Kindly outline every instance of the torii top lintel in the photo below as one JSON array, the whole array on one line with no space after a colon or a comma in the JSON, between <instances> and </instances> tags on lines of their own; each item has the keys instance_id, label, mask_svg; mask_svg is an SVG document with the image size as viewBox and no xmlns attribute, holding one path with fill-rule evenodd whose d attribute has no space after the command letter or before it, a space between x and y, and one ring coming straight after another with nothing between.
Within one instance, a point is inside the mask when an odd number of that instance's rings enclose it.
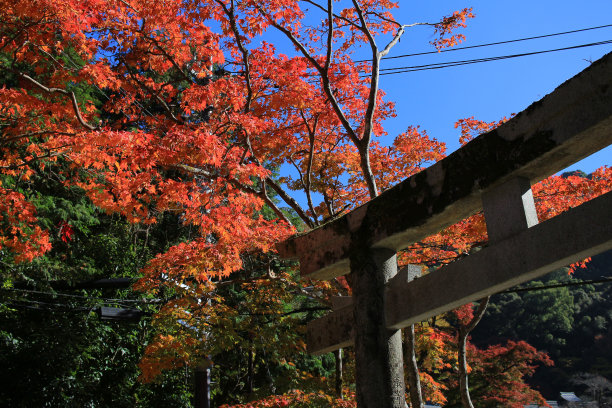
<instances>
[{"instance_id":1,"label":"torii top lintel","mask_svg":"<svg viewBox=\"0 0 612 408\"><path fill-rule=\"evenodd\" d=\"M349 213L307 233L293 237L277 246L282 258L299 258L301 277L328 279L348 273L350 251L365 247L383 247L400 250L459 221L481 209L481 193L514 177L524 177L535 183L600 150L612 143L612 53L609 53L501 126L476 138L441 161L385 191L379 196Z\"/></svg>"}]
</instances>

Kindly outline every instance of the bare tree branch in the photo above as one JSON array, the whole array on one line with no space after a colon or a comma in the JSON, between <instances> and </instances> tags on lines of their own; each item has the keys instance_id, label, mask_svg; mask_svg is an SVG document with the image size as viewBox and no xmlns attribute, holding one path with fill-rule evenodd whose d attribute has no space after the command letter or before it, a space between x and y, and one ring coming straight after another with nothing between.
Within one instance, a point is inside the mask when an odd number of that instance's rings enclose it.
<instances>
[{"instance_id":1,"label":"bare tree branch","mask_svg":"<svg viewBox=\"0 0 612 408\"><path fill-rule=\"evenodd\" d=\"M309 143L308 160L307 165L306 174L304 178L302 178L302 182L307 198L308 205L313 217L315 225L319 225L318 216L316 212L312 201L311 190L311 178L312 168L314 156L315 138L316 130L318 123L318 115L314 120L313 127L311 128L302 110L300 110L300 114L306 126L309 136Z\"/></svg>"},{"instance_id":2,"label":"bare tree branch","mask_svg":"<svg viewBox=\"0 0 612 408\"><path fill-rule=\"evenodd\" d=\"M274 211L277 216L288 224L291 225L290 221L277 205L271 200L267 193L266 184L269 179L263 179L262 182L262 186L261 191L259 195L270 208Z\"/></svg>"},{"instance_id":3,"label":"bare tree branch","mask_svg":"<svg viewBox=\"0 0 612 408\"><path fill-rule=\"evenodd\" d=\"M65 132L49 130L45 130L41 131L38 131L25 133L5 138L0 140L0 144L4 145L18 140L35 136L38 136L46 134L54 134L68 136L75 136L76 133L69 132Z\"/></svg>"},{"instance_id":4,"label":"bare tree branch","mask_svg":"<svg viewBox=\"0 0 612 408\"><path fill-rule=\"evenodd\" d=\"M84 119L80 111L76 97L74 92L59 88L50 88L43 85L28 75L20 72L19 71L18 75L23 78L27 80L39 88L49 93L58 93L69 96L71 100L74 111L78 121L83 127L91 131L97 130L98 128L87 123Z\"/></svg>"},{"instance_id":5,"label":"bare tree branch","mask_svg":"<svg viewBox=\"0 0 612 408\"><path fill-rule=\"evenodd\" d=\"M262 183L262 187L259 191L252 187L245 185L234 179L228 178L228 182L240 190L261 198L274 212L282 220L291 225L290 221L286 216L270 198L267 194L265 183ZM218 175L207 170L183 164L174 165L174 167L193 174L197 174L209 178L217 177Z\"/></svg>"},{"instance_id":6,"label":"bare tree branch","mask_svg":"<svg viewBox=\"0 0 612 408\"><path fill-rule=\"evenodd\" d=\"M34 156L27 160L22 160L22 162L18 164L13 164L4 166L0 166L0 169L5 169L14 170L22 167L27 166L41 159L55 157L64 156L64 152L55 152L50 149L47 153L38 156ZM54 148L54 150L64 148L68 146L59 146L61 147Z\"/></svg>"},{"instance_id":7,"label":"bare tree branch","mask_svg":"<svg viewBox=\"0 0 612 408\"><path fill-rule=\"evenodd\" d=\"M244 67L245 78L247 90L247 97L244 109L245 113L248 113L253 99L253 92L250 75L249 52L244 46L237 26L234 11L234 0L232 0L229 10L222 0L215 0L223 9L229 20L231 28L235 38L238 47L241 53Z\"/></svg>"},{"instance_id":8,"label":"bare tree branch","mask_svg":"<svg viewBox=\"0 0 612 408\"><path fill-rule=\"evenodd\" d=\"M150 41L160 52L173 66L180 74L183 78L190 83L194 82L192 78L184 72L182 68L178 64L175 60L162 46L157 39L146 34L141 30L140 32L142 37Z\"/></svg>"},{"instance_id":9,"label":"bare tree branch","mask_svg":"<svg viewBox=\"0 0 612 408\"><path fill-rule=\"evenodd\" d=\"M409 393L411 404L411 408L423 408L423 400L422 396L418 363L416 359L416 343L415 328L414 324L404 328L404 355L409 387Z\"/></svg>"},{"instance_id":10,"label":"bare tree branch","mask_svg":"<svg viewBox=\"0 0 612 408\"><path fill-rule=\"evenodd\" d=\"M469 391L467 365L467 352L466 348L468 335L476 326L480 321L484 315L489 302L490 296L484 297L486 298L481 299L478 307L471 321L466 325L461 327L459 331L458 348L458 356L460 383L460 391L462 404L464 408L474 408L470 396Z\"/></svg>"},{"instance_id":11,"label":"bare tree branch","mask_svg":"<svg viewBox=\"0 0 612 408\"><path fill-rule=\"evenodd\" d=\"M288 38L300 52L320 74L325 93L329 100L331 105L351 140L357 145L359 144L359 138L349 122L331 88L331 84L328 76L324 69L308 51L292 32L279 24L264 10L258 6L258 9L263 16L267 18L270 24L288 37Z\"/></svg>"},{"instance_id":12,"label":"bare tree branch","mask_svg":"<svg viewBox=\"0 0 612 408\"><path fill-rule=\"evenodd\" d=\"M312 221L297 202L290 196L286 193L284 189L273 180L270 178L266 178L266 184L268 185L280 196L282 200L286 202L297 214L310 228L314 228L314 225Z\"/></svg>"},{"instance_id":13,"label":"bare tree branch","mask_svg":"<svg viewBox=\"0 0 612 408\"><path fill-rule=\"evenodd\" d=\"M137 78L132 69L123 58L120 58L120 62L124 65L131 79L139 85L139 87L152 96L161 104L165 112L167 117L173 121L180 124L184 124L184 120L177 118L172 111L164 99L156 92L144 83Z\"/></svg>"},{"instance_id":14,"label":"bare tree branch","mask_svg":"<svg viewBox=\"0 0 612 408\"><path fill-rule=\"evenodd\" d=\"M328 29L327 44L327 48L326 59L324 69L326 75L328 75L333 53L333 35L334 31L333 22L333 0L328 0Z\"/></svg>"},{"instance_id":15,"label":"bare tree branch","mask_svg":"<svg viewBox=\"0 0 612 408\"><path fill-rule=\"evenodd\" d=\"M431 26L436 25L432 23L416 23L404 25L397 23L399 26L398 31L395 35L393 39L387 44L384 50L380 52L381 58L387 55L390 51L399 41L404 33L406 28L424 25Z\"/></svg>"},{"instance_id":16,"label":"bare tree branch","mask_svg":"<svg viewBox=\"0 0 612 408\"><path fill-rule=\"evenodd\" d=\"M336 14L332 14L334 18L346 22L347 24L356 28L361 28L356 23L340 15ZM310 4L318 8L324 12L326 13L330 12L326 8L311 0L300 0L306 3Z\"/></svg>"}]
</instances>

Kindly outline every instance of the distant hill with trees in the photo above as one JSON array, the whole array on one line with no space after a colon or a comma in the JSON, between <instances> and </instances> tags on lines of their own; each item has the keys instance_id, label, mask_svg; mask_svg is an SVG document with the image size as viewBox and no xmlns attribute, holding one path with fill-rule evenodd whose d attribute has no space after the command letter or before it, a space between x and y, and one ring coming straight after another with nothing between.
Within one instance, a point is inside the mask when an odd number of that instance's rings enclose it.
<instances>
[{"instance_id":1,"label":"distant hill with trees","mask_svg":"<svg viewBox=\"0 0 612 408\"><path fill-rule=\"evenodd\" d=\"M526 291L504 293L493 296L486 314L472 334L472 341L481 346L509 340L524 340L541 351L546 351L556 364L550 367L540 367L529 382L548 398L559 396L559 392L576 388L575 379L582 373L612 378L612 281L590 284L580 284L587 281L597 281L612 277L612 250L592 258L585 268L576 270L573 274L568 274L568 268L560 269L540 279L521 286ZM555 286L559 286L546 289L534 290L540 286Z\"/></svg>"}]
</instances>

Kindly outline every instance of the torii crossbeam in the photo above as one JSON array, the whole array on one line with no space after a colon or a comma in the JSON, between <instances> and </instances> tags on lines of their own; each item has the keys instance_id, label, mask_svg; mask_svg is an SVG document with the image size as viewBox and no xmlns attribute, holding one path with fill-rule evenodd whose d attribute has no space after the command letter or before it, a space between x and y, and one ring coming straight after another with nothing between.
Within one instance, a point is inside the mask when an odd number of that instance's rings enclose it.
<instances>
[{"instance_id":1,"label":"torii crossbeam","mask_svg":"<svg viewBox=\"0 0 612 408\"><path fill-rule=\"evenodd\" d=\"M302 277L329 279L350 273L354 302L310 324L308 328L308 350L320 354L354 343L357 362L357 398L359 407L405 407L400 328L542 275L559 267L612 248L612 192L538 225L529 186L612 144L612 54L608 54L500 127L477 138L431 167L409 178L349 213L305 234L294 237L278 246L281 257L299 259ZM404 276L397 276L395 253L483 209L490 238L489 247L409 283Z\"/></svg>"}]
</instances>

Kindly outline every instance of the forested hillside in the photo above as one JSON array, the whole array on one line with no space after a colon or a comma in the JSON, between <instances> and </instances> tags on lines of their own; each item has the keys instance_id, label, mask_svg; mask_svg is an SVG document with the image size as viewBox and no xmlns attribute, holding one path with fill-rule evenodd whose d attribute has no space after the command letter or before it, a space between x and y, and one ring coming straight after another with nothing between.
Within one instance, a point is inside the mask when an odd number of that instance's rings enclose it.
<instances>
[{"instance_id":1,"label":"forested hillside","mask_svg":"<svg viewBox=\"0 0 612 408\"><path fill-rule=\"evenodd\" d=\"M446 146L415 123L403 123L402 131L389 135L384 122L396 116L395 105L380 88L381 62L411 29L426 29L433 54L455 46L466 38L462 31L474 16L472 8L446 11L427 21L396 22L393 12L400 4L385 0L326 1L298 0L0 0L0 366L0 406L188 407L209 369L212 405L230 407L354 407L361 390L355 386L355 364L351 349L321 356L306 354L305 324L330 310L334 296L350 296L354 287L369 287L371 274L354 274L326 281L302 279L296 261L280 261L276 246L294 235L324 226L447 156ZM491 321L511 323L483 329L472 343L467 336L487 304L487 298L430 319L395 335L394 354L403 358L413 407L425 401L458 408L470 390L479 407L518 408L545 400L527 381L537 367L559 360L555 373L564 380L577 369L609 371L604 344L609 341L609 294L603 286L579 287L584 295L574 296L571 288L555 288L553 294L504 295L494 302ZM483 213L477 213L405 248L397 257L398 266L417 265L425 273L465 257L489 244ZM532 185L534 203L541 222L611 191L612 169L604 166L589 175L552 176ZM455 122L461 144L505 124L507 118L486 122L470 117ZM495 179L479 182L458 171L439 183L486 190ZM587 347L567 334L584 329ZM403 388L395 387L395 402L403 404ZM402 364L395 364L395 384L400 384ZM434 205L418 209L431 215ZM357 275L367 284L354 285ZM464 385L469 370L471 389ZM411 94L407 103L419 103Z\"/></svg>"},{"instance_id":2,"label":"forested hillside","mask_svg":"<svg viewBox=\"0 0 612 408\"><path fill-rule=\"evenodd\" d=\"M530 383L539 389L549 398L556 398L560 391L578 389L583 392L586 387L574 385L572 378L582 373L587 373L612 378L612 251L593 257L586 267L569 274L567 267L521 286L518 290L493 296L486 314L473 333L473 341L479 345L486 345L511 339L526 341L538 349L547 352L555 362L554 366L539 368Z\"/></svg>"}]
</instances>

